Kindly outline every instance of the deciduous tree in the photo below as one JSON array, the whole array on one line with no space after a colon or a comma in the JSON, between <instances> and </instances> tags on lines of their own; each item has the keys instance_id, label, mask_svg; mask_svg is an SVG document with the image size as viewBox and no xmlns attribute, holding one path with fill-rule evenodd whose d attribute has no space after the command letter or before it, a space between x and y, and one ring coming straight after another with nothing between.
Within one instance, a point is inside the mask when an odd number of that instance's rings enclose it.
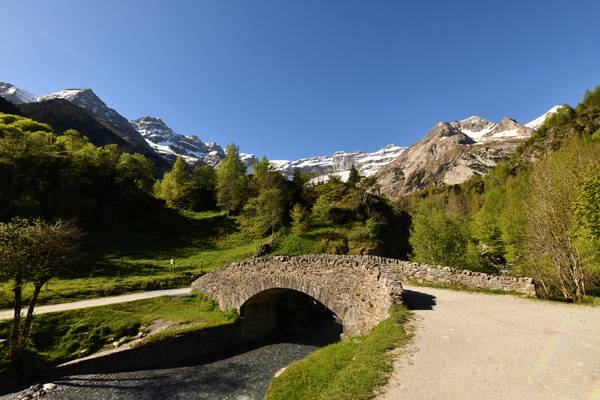
<instances>
[{"instance_id":1,"label":"deciduous tree","mask_svg":"<svg viewBox=\"0 0 600 400\"><path fill-rule=\"evenodd\" d=\"M44 284L48 282L58 271L62 267L72 262L75 257L80 237L80 231L72 224L60 220L53 223L48 223L38 219L29 220L25 219L15 219L7 223L0 223L0 276L12 282L14 297L14 314L10 336L9 351L9 358L13 367L18 368L22 354L28 343L34 311L38 296ZM23 289L28 284L33 285L33 293L28 303L26 315L22 318L23 300Z\"/></svg>"}]
</instances>

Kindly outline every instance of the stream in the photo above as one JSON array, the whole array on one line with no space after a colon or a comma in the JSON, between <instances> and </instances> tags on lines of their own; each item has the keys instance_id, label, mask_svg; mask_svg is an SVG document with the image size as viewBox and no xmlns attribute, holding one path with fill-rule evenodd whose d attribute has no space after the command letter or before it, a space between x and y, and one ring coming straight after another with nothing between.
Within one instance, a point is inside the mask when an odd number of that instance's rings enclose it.
<instances>
[{"instance_id":1,"label":"stream","mask_svg":"<svg viewBox=\"0 0 600 400\"><path fill-rule=\"evenodd\" d=\"M321 347L339 340L341 326L335 322L325 325L315 326L311 330L259 343L216 358L201 361L187 365L170 368L102 374L70 376L51 381L43 399L127 399L134 400L167 399L255 400L262 399L275 373L292 362L306 356ZM0 399L10 399L33 398L34 390L26 390L0 397Z\"/></svg>"}]
</instances>

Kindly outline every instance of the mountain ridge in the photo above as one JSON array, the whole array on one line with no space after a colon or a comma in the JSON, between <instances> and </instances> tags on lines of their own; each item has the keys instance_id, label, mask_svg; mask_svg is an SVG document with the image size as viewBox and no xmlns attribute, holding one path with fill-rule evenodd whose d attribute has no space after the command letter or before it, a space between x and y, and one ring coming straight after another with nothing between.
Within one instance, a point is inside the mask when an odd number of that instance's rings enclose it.
<instances>
[{"instance_id":1,"label":"mountain ridge","mask_svg":"<svg viewBox=\"0 0 600 400\"><path fill-rule=\"evenodd\" d=\"M460 183L474 174L483 174L500 160L508 157L520 142L528 138L540 126L546 118L558 110L556 106L528 123L522 125L510 117L504 117L499 123L474 115L461 120L437 123L431 130L412 146L404 147L391 144L372 153L338 151L333 154L302 158L297 160L276 160L270 161L274 168L290 179L296 169L313 175L312 184L326 181L330 174L335 174L345 180L354 164L364 176L376 175L384 193L392 195L411 193L424 185L444 183L449 184ZM226 155L219 144L212 142L203 142L197 135L182 135L170 129L161 118L146 116L129 121L115 110L111 108L89 88L71 88L37 97L26 91L8 83L0 82L0 97L15 98L24 109L36 116L35 106L26 106L35 102L39 104L60 99L66 100L90 113L109 131L128 143L129 147L118 144L129 151L138 151L172 163L180 155L190 164L206 164L215 168ZM252 154L240 153L246 166L250 167L259 160ZM111 143L114 139L97 137L94 141L100 144ZM46 109L46 115L39 117L47 121L53 120Z\"/></svg>"}]
</instances>

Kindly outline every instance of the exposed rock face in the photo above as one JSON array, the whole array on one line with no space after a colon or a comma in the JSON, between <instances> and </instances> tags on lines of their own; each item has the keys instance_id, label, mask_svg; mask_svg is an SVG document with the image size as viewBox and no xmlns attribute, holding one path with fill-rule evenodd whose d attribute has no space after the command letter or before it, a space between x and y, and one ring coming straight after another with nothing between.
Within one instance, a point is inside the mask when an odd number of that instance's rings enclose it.
<instances>
[{"instance_id":1,"label":"exposed rock face","mask_svg":"<svg viewBox=\"0 0 600 400\"><path fill-rule=\"evenodd\" d=\"M428 283L461 285L470 288L514 292L535 296L536 292L533 279L498 276L444 267L438 267L412 262L373 256L315 255L292 257L274 257L256 258L226 266L201 277L192 283L192 289L215 299L222 310L233 308L240 310L251 298L254 303L257 296L275 289L290 289L302 292L321 302L340 318L344 326L344 335L365 334L379 322L387 317L390 306L401 301L402 288L400 279Z\"/></svg>"},{"instance_id":2,"label":"exposed rock face","mask_svg":"<svg viewBox=\"0 0 600 400\"><path fill-rule=\"evenodd\" d=\"M327 181L329 174L335 174L341 177L344 182L348 178L350 169L354 165L363 176L370 176L376 173L384 166L400 156L406 148L391 144L377 151L370 153L365 153L361 151L355 152L347 152L339 151L330 156L318 156L300 159L295 161L279 160L275 160L271 162L275 167L279 171L290 179L296 169L300 171L316 175L311 182L315 183Z\"/></svg>"},{"instance_id":3,"label":"exposed rock face","mask_svg":"<svg viewBox=\"0 0 600 400\"><path fill-rule=\"evenodd\" d=\"M532 134L533 130L509 118L504 118L499 124L476 116L462 120L450 122L440 122L422 139L409 148L396 159L378 172L377 178L383 194L391 198L396 198L423 188L429 185L462 183L474 175L483 175L500 161L508 157L522 141Z\"/></svg>"},{"instance_id":4,"label":"exposed rock face","mask_svg":"<svg viewBox=\"0 0 600 400\"><path fill-rule=\"evenodd\" d=\"M200 138L195 135L183 135L175 132L161 119L156 117L147 116L131 121L131 123L154 150L172 163L179 156L183 157L189 164L196 165L207 164L214 168L225 158L225 153L222 147L214 142L203 142ZM252 154L240 153L240 158L245 165L249 167L258 162L258 159Z\"/></svg>"},{"instance_id":5,"label":"exposed rock face","mask_svg":"<svg viewBox=\"0 0 600 400\"><path fill-rule=\"evenodd\" d=\"M171 161L174 161L177 156L182 156L189 164L207 164L215 167L225 156L223 149L217 144L213 142L207 143L202 142L197 136L177 134L160 119L155 117L145 116L130 122L144 138L153 149Z\"/></svg>"},{"instance_id":6,"label":"exposed rock face","mask_svg":"<svg viewBox=\"0 0 600 400\"><path fill-rule=\"evenodd\" d=\"M91 89L87 88L81 89L66 89L62 91L38 97L38 101L43 101L53 99L65 99L82 108L88 111L97 117L98 121L111 128L123 139L130 143L140 146L149 150L151 149L144 139L129 122L129 121L113 109L108 107Z\"/></svg>"},{"instance_id":7,"label":"exposed rock face","mask_svg":"<svg viewBox=\"0 0 600 400\"><path fill-rule=\"evenodd\" d=\"M4 82L0 82L0 96L4 98L14 104L17 105L25 103L34 102L36 97L32 94L9 83Z\"/></svg>"}]
</instances>

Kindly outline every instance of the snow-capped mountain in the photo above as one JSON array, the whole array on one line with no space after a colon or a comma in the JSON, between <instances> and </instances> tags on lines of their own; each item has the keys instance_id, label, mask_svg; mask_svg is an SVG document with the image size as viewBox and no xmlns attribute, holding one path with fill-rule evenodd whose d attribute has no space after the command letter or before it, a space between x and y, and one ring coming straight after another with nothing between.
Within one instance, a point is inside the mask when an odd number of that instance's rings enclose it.
<instances>
[{"instance_id":1,"label":"snow-capped mountain","mask_svg":"<svg viewBox=\"0 0 600 400\"><path fill-rule=\"evenodd\" d=\"M270 162L275 168L290 179L295 170L308 173L315 176L310 182L315 183L327 181L330 174L334 174L339 176L345 181L348 177L350 169L353 165L360 171L362 175L369 176L373 175L384 166L398 157L405 149L405 148L391 144L377 151L370 153L365 153L361 151L355 152L346 152L340 151L328 156L318 156L300 159L295 161L281 160L274 160Z\"/></svg>"},{"instance_id":2,"label":"snow-capped mountain","mask_svg":"<svg viewBox=\"0 0 600 400\"><path fill-rule=\"evenodd\" d=\"M34 95L9 83L4 82L0 82L0 95L11 102L16 105L26 103L34 102L36 98Z\"/></svg>"},{"instance_id":3,"label":"snow-capped mountain","mask_svg":"<svg viewBox=\"0 0 600 400\"><path fill-rule=\"evenodd\" d=\"M174 161L177 156L182 156L189 164L205 163L214 167L224 158L225 154L221 146L213 142L206 143L200 140L197 136L191 135L183 135L176 133L159 118L148 116L144 116L130 122L144 138L151 147L166 158Z\"/></svg>"},{"instance_id":4,"label":"snow-capped mountain","mask_svg":"<svg viewBox=\"0 0 600 400\"><path fill-rule=\"evenodd\" d=\"M443 124L447 124L454 130L461 132L469 137L476 143L487 143L495 141L500 141L510 139L520 139L529 137L532 133L531 129L518 123L514 120L505 116L500 123L493 122L478 116L472 116L462 120L447 123L441 122L437 125Z\"/></svg>"},{"instance_id":5,"label":"snow-capped mountain","mask_svg":"<svg viewBox=\"0 0 600 400\"><path fill-rule=\"evenodd\" d=\"M382 192L389 197L396 198L433 184L460 184L475 175L483 175L500 161L507 158L521 142L531 136L535 128L539 127L548 116L555 112L555 107L525 126L510 118L506 117L499 123L475 116L460 120L448 122L440 122L419 141L404 151L398 158L381 169L376 176Z\"/></svg>"},{"instance_id":6,"label":"snow-capped mountain","mask_svg":"<svg viewBox=\"0 0 600 400\"><path fill-rule=\"evenodd\" d=\"M183 135L175 132L165 124L163 120L157 117L145 116L132 121L131 123L154 150L169 160L174 161L177 156L181 156L190 164L207 164L215 168L225 157L225 153L222 147L214 142L204 142L195 135ZM240 153L240 157L245 164L249 166L257 162L256 158L253 154Z\"/></svg>"},{"instance_id":7,"label":"snow-capped mountain","mask_svg":"<svg viewBox=\"0 0 600 400\"><path fill-rule=\"evenodd\" d=\"M561 107L562 106L557 105L555 106L554 106L545 113L526 124L524 125L534 130L537 130L549 116L557 112Z\"/></svg>"},{"instance_id":8,"label":"snow-capped mountain","mask_svg":"<svg viewBox=\"0 0 600 400\"><path fill-rule=\"evenodd\" d=\"M88 111L98 118L100 122L108 125L116 129L120 136L127 141L141 146L149 150L150 147L134 127L130 124L128 120L121 115L115 110L109 107L89 88L77 88L75 89L66 89L61 91L38 97L37 100L39 102L54 99L64 99Z\"/></svg>"}]
</instances>

